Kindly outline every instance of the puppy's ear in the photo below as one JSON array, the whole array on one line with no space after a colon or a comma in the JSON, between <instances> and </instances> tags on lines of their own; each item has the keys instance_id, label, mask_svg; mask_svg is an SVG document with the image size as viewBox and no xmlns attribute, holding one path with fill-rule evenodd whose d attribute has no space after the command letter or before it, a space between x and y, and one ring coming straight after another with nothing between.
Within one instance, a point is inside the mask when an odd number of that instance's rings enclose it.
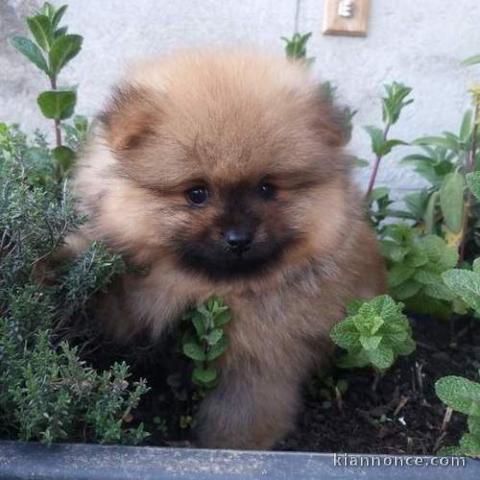
<instances>
[{"instance_id":1,"label":"puppy's ear","mask_svg":"<svg viewBox=\"0 0 480 480\"><path fill-rule=\"evenodd\" d=\"M341 147L345 145L350 141L352 126L351 120L354 114L349 108L337 106L334 101L334 91L329 83L319 85L314 95L314 102L316 113L314 119L314 127L318 133L322 136L324 142L331 147Z\"/></svg>"},{"instance_id":2,"label":"puppy's ear","mask_svg":"<svg viewBox=\"0 0 480 480\"><path fill-rule=\"evenodd\" d=\"M129 150L139 146L145 139L154 134L154 127L161 119L162 113L157 102L152 101L152 95L145 90L138 87L129 86L117 88L105 111L98 117L104 128L106 139L110 147L117 151Z\"/></svg>"}]
</instances>

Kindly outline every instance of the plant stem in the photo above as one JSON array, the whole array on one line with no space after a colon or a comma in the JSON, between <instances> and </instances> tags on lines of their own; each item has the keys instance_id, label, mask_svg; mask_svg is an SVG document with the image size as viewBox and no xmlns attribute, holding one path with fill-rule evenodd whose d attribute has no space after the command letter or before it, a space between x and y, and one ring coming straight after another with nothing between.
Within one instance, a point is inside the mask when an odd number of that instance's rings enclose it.
<instances>
[{"instance_id":1,"label":"plant stem","mask_svg":"<svg viewBox=\"0 0 480 480\"><path fill-rule=\"evenodd\" d=\"M382 377L382 375L379 371L375 370L374 371L374 379L371 386L371 390L374 392L376 392L378 385Z\"/></svg>"},{"instance_id":2,"label":"plant stem","mask_svg":"<svg viewBox=\"0 0 480 480\"><path fill-rule=\"evenodd\" d=\"M375 159L375 161L373 169L371 174L367 191L365 196L367 200L370 196L374 188L379 167L381 161L383 157L384 156L378 155L377 155ZM384 130L383 135L383 140L386 141L391 124L387 123Z\"/></svg>"},{"instance_id":3,"label":"plant stem","mask_svg":"<svg viewBox=\"0 0 480 480\"><path fill-rule=\"evenodd\" d=\"M472 137L471 147L469 152L468 165L468 172L470 173L475 170L475 163L477 148L477 143L478 129L479 125L478 123L480 111L479 112L480 106L477 101L475 105L474 116L474 124L473 128Z\"/></svg>"},{"instance_id":4,"label":"plant stem","mask_svg":"<svg viewBox=\"0 0 480 480\"><path fill-rule=\"evenodd\" d=\"M466 169L468 174L475 170L475 165L477 149L478 123L480 112L480 104L475 97L474 122L471 145L468 154ZM463 218L462 235L461 243L460 247L459 264L462 263L465 257L466 240L470 210L473 200L472 192L468 189Z\"/></svg>"},{"instance_id":5,"label":"plant stem","mask_svg":"<svg viewBox=\"0 0 480 480\"><path fill-rule=\"evenodd\" d=\"M54 121L55 138L57 147L61 147L62 145L62 137L60 125L60 120L56 119ZM56 76L50 76L50 81L52 90L56 91L57 89Z\"/></svg>"}]
</instances>

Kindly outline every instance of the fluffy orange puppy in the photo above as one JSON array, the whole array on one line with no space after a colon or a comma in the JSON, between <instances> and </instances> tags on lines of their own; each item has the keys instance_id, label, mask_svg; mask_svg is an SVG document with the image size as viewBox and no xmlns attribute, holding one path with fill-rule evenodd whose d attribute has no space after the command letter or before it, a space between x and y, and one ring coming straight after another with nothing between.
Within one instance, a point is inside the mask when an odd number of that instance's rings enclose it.
<instances>
[{"instance_id":1,"label":"fluffy orange puppy","mask_svg":"<svg viewBox=\"0 0 480 480\"><path fill-rule=\"evenodd\" d=\"M344 137L336 111L312 79L305 65L246 52L182 52L169 58L145 62L132 70L115 92L77 168L74 187L81 211L89 216L89 222L69 240L70 250L77 251L93 240L101 240L135 264L148 267L148 274L125 274L103 300L97 316L118 339L125 341L145 329L155 338L179 319L184 310L215 295L222 297L231 310L233 319L227 330L231 345L221 361L221 384L203 400L199 414L199 442L202 446L236 448L269 448L293 427L301 399L301 386L312 370L330 351L329 330L342 318L349 298L370 297L384 290L385 274L375 238L364 218L362 199L352 185L350 158L342 152Z\"/></svg>"}]
</instances>

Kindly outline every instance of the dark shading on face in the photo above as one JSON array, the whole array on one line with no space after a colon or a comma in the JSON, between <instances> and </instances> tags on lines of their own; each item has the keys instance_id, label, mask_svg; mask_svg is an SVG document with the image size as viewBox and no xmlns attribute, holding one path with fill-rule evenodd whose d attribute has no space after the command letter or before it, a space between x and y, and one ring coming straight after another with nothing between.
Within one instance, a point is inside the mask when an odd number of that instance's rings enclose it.
<instances>
[{"instance_id":1,"label":"dark shading on face","mask_svg":"<svg viewBox=\"0 0 480 480\"><path fill-rule=\"evenodd\" d=\"M273 268L281 259L285 251L296 239L294 232L282 221L284 202L278 199L275 186L265 181L253 187L242 185L217 192L211 192L209 188L203 185L193 187L184 193L190 209L196 209L195 213L202 226L197 229L193 224L191 229L185 227L175 238L176 249L181 265L190 270L201 273L214 280L248 277L261 274ZM216 211L207 214L209 208Z\"/></svg>"}]
</instances>

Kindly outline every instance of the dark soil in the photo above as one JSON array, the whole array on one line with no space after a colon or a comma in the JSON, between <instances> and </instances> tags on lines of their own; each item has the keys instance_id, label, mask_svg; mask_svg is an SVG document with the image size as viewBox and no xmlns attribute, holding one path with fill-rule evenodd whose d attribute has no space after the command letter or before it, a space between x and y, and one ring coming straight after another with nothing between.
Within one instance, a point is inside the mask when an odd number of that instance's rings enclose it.
<instances>
[{"instance_id":1,"label":"dark soil","mask_svg":"<svg viewBox=\"0 0 480 480\"><path fill-rule=\"evenodd\" d=\"M277 446L278 450L329 452L402 454L432 454L442 446L456 444L466 428L465 416L454 413L449 420L445 420L446 408L435 395L434 384L438 378L448 375L461 375L477 381L480 364L480 320L460 320L443 323L427 318L411 320L418 349L411 356L400 358L394 366L383 378L377 379L372 371L366 369L347 371L342 370L329 372L326 377L347 380L348 390L340 397L335 398L335 391L319 378L314 378L305 389L304 409L299 416L297 429ZM154 445L173 446L189 445L190 427L196 404L191 399L193 391L190 385L179 380L189 377L188 366L175 362L176 375L160 372L157 361L149 365L143 364L139 369L140 373L148 372L147 378L152 388L134 421L145 421L146 429L153 434L147 442ZM375 390L373 384L378 380Z\"/></svg>"},{"instance_id":2,"label":"dark soil","mask_svg":"<svg viewBox=\"0 0 480 480\"><path fill-rule=\"evenodd\" d=\"M417 350L412 356L400 358L390 371L379 381L375 391L371 389L375 379L373 372L363 371L334 372L335 376L346 380L349 386L341 401L333 401L331 407L310 387L307 392L305 411L300 415L298 429L281 444L280 449L310 451L360 453L409 454L432 454L442 446L456 444L466 428L465 416L454 413L449 421L444 424L446 408L435 395L434 386L436 380L447 375L461 375L477 381L480 364L480 322L476 320L447 324L441 324L435 320L424 318L413 321L414 336L417 342Z\"/></svg>"}]
</instances>

